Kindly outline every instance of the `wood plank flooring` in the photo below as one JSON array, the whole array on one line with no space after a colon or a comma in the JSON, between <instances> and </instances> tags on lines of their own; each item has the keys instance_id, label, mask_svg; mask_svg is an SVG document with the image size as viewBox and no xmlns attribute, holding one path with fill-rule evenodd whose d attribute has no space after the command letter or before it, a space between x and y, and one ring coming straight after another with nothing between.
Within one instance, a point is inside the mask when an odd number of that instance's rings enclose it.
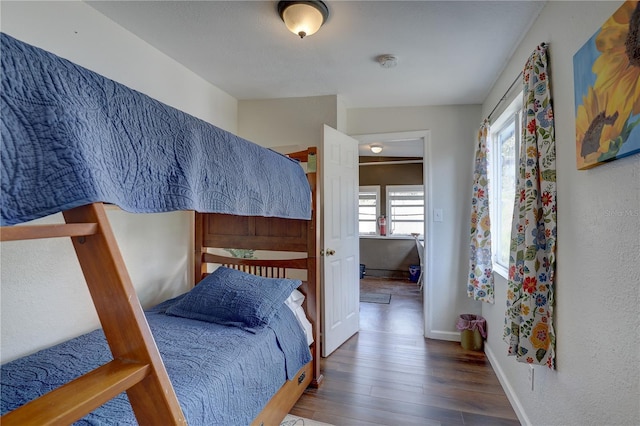
<instances>
[{"instance_id":1,"label":"wood plank flooring","mask_svg":"<svg viewBox=\"0 0 640 426\"><path fill-rule=\"evenodd\" d=\"M459 343L427 339L423 338L422 294L414 283L404 280L389 280L378 278L361 279L361 291L383 292L392 294L390 304L361 303L361 331L345 343L329 357L322 360L324 381L319 389L308 389L292 410L292 414L339 426L395 425L519 425L517 418L496 377L484 353L463 350Z\"/></svg>"}]
</instances>

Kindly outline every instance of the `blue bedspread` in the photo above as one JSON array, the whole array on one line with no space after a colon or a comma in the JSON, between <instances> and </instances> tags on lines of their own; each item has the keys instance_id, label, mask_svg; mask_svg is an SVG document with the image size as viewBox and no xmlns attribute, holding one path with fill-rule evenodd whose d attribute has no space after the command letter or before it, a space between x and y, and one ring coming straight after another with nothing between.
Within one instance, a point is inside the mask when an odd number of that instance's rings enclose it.
<instances>
[{"instance_id":1,"label":"blue bedspread","mask_svg":"<svg viewBox=\"0 0 640 426\"><path fill-rule=\"evenodd\" d=\"M164 311L174 300L161 304L147 312L148 321L188 424L193 425L248 425L282 384L312 358L302 330L289 308L283 305L272 325L253 334L238 328L165 315ZM110 360L111 356L102 331L97 330L53 347L3 365L1 369L1 413L6 413L31 400ZM137 425L126 395L123 393L76 423L82 425Z\"/></svg>"},{"instance_id":2,"label":"blue bedspread","mask_svg":"<svg viewBox=\"0 0 640 426\"><path fill-rule=\"evenodd\" d=\"M50 53L1 33L0 135L2 139L1 214L2 225L16 224L89 203L101 201L115 204L130 212L158 212L180 210L305 219L310 219L310 189L302 168L294 161L250 142Z\"/></svg>"}]
</instances>

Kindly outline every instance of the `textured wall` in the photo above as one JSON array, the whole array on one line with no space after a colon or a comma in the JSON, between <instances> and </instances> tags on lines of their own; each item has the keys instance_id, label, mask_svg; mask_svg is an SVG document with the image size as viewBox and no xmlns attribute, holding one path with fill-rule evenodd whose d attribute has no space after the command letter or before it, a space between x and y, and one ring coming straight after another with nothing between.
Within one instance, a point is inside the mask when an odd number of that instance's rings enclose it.
<instances>
[{"instance_id":1,"label":"textured wall","mask_svg":"<svg viewBox=\"0 0 640 426\"><path fill-rule=\"evenodd\" d=\"M258 100L242 100L238 102L238 135L267 147L276 147L279 152L291 152L305 149L309 147L319 147L321 143L324 124L337 129L340 113L339 108L340 102L336 95L323 96Z\"/></svg>"},{"instance_id":2,"label":"textured wall","mask_svg":"<svg viewBox=\"0 0 640 426\"><path fill-rule=\"evenodd\" d=\"M537 44L543 41L549 42L552 92L556 129L558 194L558 239L555 323L557 335L557 371L551 371L544 367L535 367L534 390L530 389L527 378L529 367L506 356L506 345L501 339L506 297L506 281L499 276L496 281L496 305L483 305L483 315L488 319L489 339L486 349L524 423L536 425L640 425L640 214L640 154L584 171L575 170L575 132L572 58L575 53L619 6L621 2L549 2L514 55L483 106L484 115L488 113L520 70Z\"/></svg>"},{"instance_id":3,"label":"textured wall","mask_svg":"<svg viewBox=\"0 0 640 426\"><path fill-rule=\"evenodd\" d=\"M234 131L236 127L237 101L112 22L83 2L4 2L0 3L2 31L30 44L43 48L228 130ZM2 362L45 347L96 328L99 324L70 241L65 239L3 243L0 261L2 287L1 310L1 332ZM108 213L130 275L143 304L149 306L188 289L190 270L188 259L191 254L191 214L187 212L147 215L133 215L113 210ZM62 222L62 215L54 215L37 222Z\"/></svg>"}]
</instances>

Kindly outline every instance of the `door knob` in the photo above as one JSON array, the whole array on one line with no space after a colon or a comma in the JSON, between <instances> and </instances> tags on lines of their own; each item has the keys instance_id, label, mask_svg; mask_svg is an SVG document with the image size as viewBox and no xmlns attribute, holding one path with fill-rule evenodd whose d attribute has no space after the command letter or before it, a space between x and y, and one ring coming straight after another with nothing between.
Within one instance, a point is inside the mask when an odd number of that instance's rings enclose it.
<instances>
[{"instance_id":1,"label":"door knob","mask_svg":"<svg viewBox=\"0 0 640 426\"><path fill-rule=\"evenodd\" d=\"M326 256L331 256L335 254L335 250L331 249L327 249L326 251L324 250L321 251L321 255Z\"/></svg>"}]
</instances>

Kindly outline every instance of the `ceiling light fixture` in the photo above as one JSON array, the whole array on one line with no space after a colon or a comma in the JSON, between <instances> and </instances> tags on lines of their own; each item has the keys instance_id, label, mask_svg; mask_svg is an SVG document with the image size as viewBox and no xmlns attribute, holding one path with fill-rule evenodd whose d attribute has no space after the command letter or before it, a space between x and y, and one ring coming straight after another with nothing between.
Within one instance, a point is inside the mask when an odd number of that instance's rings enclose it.
<instances>
[{"instance_id":1,"label":"ceiling light fixture","mask_svg":"<svg viewBox=\"0 0 640 426\"><path fill-rule=\"evenodd\" d=\"M317 32L327 19L329 15L329 11L325 3L318 0L312 1L280 1L277 6L278 12L288 29L293 33L303 38Z\"/></svg>"},{"instance_id":2,"label":"ceiling light fixture","mask_svg":"<svg viewBox=\"0 0 640 426\"><path fill-rule=\"evenodd\" d=\"M382 146L375 144L370 146L370 150L375 154L377 154L381 153L383 149Z\"/></svg>"}]
</instances>

